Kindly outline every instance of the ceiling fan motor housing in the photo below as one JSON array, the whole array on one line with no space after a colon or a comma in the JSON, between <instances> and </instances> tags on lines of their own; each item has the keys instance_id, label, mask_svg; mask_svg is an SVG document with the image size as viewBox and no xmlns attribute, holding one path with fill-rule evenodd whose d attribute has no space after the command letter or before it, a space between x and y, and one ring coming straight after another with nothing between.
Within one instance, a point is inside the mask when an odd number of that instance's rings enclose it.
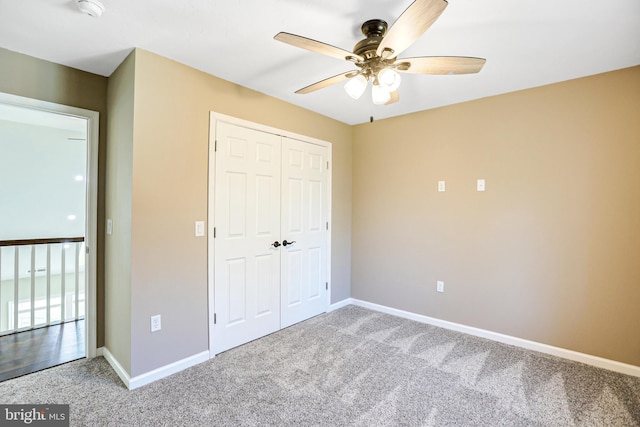
<instances>
[{"instance_id":1,"label":"ceiling fan motor housing","mask_svg":"<svg viewBox=\"0 0 640 427\"><path fill-rule=\"evenodd\" d=\"M376 51L386 32L388 25L386 21L378 19L371 19L362 24L361 29L362 33L367 37L355 45L353 51L354 53L363 57L366 59L370 59L376 55Z\"/></svg>"}]
</instances>

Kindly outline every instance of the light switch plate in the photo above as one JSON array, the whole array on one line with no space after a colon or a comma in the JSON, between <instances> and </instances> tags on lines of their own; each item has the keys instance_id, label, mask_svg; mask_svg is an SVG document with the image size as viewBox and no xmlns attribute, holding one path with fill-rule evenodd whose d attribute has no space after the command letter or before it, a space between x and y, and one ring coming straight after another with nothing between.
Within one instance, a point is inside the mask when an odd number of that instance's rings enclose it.
<instances>
[{"instance_id":1,"label":"light switch plate","mask_svg":"<svg viewBox=\"0 0 640 427\"><path fill-rule=\"evenodd\" d=\"M444 292L444 282L442 281L437 281L437 292Z\"/></svg>"},{"instance_id":2,"label":"light switch plate","mask_svg":"<svg viewBox=\"0 0 640 427\"><path fill-rule=\"evenodd\" d=\"M113 223L112 219L107 219L106 224L106 234L108 235L112 235L113 233Z\"/></svg>"},{"instance_id":3,"label":"light switch plate","mask_svg":"<svg viewBox=\"0 0 640 427\"><path fill-rule=\"evenodd\" d=\"M205 225L204 221L196 221L195 224L195 235L196 237L200 237L205 236Z\"/></svg>"},{"instance_id":4,"label":"light switch plate","mask_svg":"<svg viewBox=\"0 0 640 427\"><path fill-rule=\"evenodd\" d=\"M477 182L477 191L482 192L480 191L485 191L485 180L483 179L478 179Z\"/></svg>"},{"instance_id":5,"label":"light switch plate","mask_svg":"<svg viewBox=\"0 0 640 427\"><path fill-rule=\"evenodd\" d=\"M438 181L438 191L441 192L445 192L446 187L445 182L446 181Z\"/></svg>"}]
</instances>

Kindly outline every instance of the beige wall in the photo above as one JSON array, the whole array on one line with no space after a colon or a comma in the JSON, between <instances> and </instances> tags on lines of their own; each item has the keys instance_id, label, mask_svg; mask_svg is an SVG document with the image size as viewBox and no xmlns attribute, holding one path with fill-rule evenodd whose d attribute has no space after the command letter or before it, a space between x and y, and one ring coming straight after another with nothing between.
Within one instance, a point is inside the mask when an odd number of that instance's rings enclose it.
<instances>
[{"instance_id":1,"label":"beige wall","mask_svg":"<svg viewBox=\"0 0 640 427\"><path fill-rule=\"evenodd\" d=\"M349 126L222 80L138 48L135 52L135 71L132 155L131 276L131 376L136 376L208 349L207 300L207 238L194 238L194 221L207 219L207 195L209 111L213 111L333 142L332 300L338 301L350 295L350 266L351 146L352 130ZM162 314L162 332L150 334L150 315ZM119 119L112 110L109 121L115 129L120 127ZM119 108L110 97L110 110Z\"/></svg>"},{"instance_id":2,"label":"beige wall","mask_svg":"<svg viewBox=\"0 0 640 427\"><path fill-rule=\"evenodd\" d=\"M0 48L0 92L96 111L100 113L99 128L100 126L98 173L98 219L97 238L98 242L97 265L97 346L102 346L104 342L104 258L103 254L104 244L105 175L106 151L107 97L107 78L35 58Z\"/></svg>"},{"instance_id":3,"label":"beige wall","mask_svg":"<svg viewBox=\"0 0 640 427\"><path fill-rule=\"evenodd\" d=\"M356 126L353 145L353 297L396 308L640 366L640 259L640 67L633 68ZM475 192L475 180L486 179L486 193ZM436 279L445 281L445 293L436 293ZM438 180L446 180L446 193L437 193Z\"/></svg>"},{"instance_id":4,"label":"beige wall","mask_svg":"<svg viewBox=\"0 0 640 427\"><path fill-rule=\"evenodd\" d=\"M113 221L112 234L105 237L105 346L119 362L127 372L131 372L131 320L132 316L131 287L132 264L131 259L132 220L132 179L133 167L135 56L132 52L110 77L108 84L108 135L107 139L106 204L105 218Z\"/></svg>"}]
</instances>

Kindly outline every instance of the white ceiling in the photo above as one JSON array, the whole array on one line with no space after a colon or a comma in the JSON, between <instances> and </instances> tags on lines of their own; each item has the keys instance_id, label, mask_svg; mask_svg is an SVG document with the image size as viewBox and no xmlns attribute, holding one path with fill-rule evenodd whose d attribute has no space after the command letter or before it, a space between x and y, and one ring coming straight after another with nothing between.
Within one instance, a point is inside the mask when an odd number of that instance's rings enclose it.
<instances>
[{"instance_id":1,"label":"white ceiling","mask_svg":"<svg viewBox=\"0 0 640 427\"><path fill-rule=\"evenodd\" d=\"M372 114L379 119L633 66L640 64L640 0L611 0L607 2L590 0L450 0L448 8L425 34L400 56L473 56L487 58L487 63L478 75L436 76L404 74L398 103L387 106L373 106L368 95L356 101L348 97L340 84L306 95L294 94L295 90L352 68L348 62L305 51L273 40L273 36L280 31L298 34L349 50L361 39L360 26L367 19L380 18L391 24L411 4L411 0L319 0L314 2L286 0L102 0L107 10L100 19L79 13L74 0L38 0L18 1L0 0L0 47L109 77L133 47L139 47L188 65L213 75L350 124L366 122Z\"/></svg>"}]
</instances>

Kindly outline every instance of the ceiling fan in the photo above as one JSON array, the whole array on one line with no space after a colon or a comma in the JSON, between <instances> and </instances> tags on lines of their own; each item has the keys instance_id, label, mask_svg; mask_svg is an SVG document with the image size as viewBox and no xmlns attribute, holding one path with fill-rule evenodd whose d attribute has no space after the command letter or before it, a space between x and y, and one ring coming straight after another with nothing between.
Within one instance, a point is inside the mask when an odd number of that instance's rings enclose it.
<instances>
[{"instance_id":1,"label":"ceiling fan","mask_svg":"<svg viewBox=\"0 0 640 427\"><path fill-rule=\"evenodd\" d=\"M479 72L487 60L482 58L451 56L439 56L398 58L397 56L417 40L435 21L442 13L448 4L446 0L415 0L387 30L388 25L384 20L378 19L368 20L362 25L361 29L366 38L357 43L352 52L321 42L291 33L279 32L274 39L300 48L353 62L357 68L322 80L296 91L299 94L306 94L345 81L345 90L354 99L360 98L368 86L368 82L372 81L372 99L375 104L390 104L399 101L398 89L401 79L399 73L443 75L452 74L469 74Z\"/></svg>"}]
</instances>

